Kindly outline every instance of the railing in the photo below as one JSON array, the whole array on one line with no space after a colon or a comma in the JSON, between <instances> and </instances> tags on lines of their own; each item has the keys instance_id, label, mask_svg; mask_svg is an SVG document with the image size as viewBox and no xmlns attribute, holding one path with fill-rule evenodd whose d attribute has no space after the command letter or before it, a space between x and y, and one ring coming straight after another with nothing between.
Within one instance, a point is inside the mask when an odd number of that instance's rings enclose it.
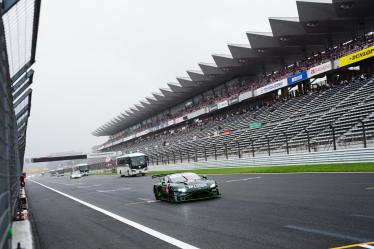
<instances>
[{"instance_id":1,"label":"railing","mask_svg":"<svg viewBox=\"0 0 374 249\"><path fill-rule=\"evenodd\" d=\"M327 164L349 163L374 162L374 148L360 148L358 149L354 149L338 150L304 153L273 155L269 156L263 155L255 157L231 158L227 159L223 158L219 158L218 160L199 160L195 162L179 164L159 165L148 166L150 171L169 170L188 170L204 168L215 168L238 167L247 167L270 166L299 165Z\"/></svg>"}]
</instances>

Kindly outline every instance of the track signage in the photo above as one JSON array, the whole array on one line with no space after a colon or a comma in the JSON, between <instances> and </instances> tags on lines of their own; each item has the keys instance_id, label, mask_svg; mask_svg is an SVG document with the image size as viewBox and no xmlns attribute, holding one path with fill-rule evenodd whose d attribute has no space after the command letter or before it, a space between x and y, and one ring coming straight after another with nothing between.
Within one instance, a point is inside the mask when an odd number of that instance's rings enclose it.
<instances>
[{"instance_id":1,"label":"track signage","mask_svg":"<svg viewBox=\"0 0 374 249\"><path fill-rule=\"evenodd\" d=\"M249 124L249 128L252 129L260 129L262 127L262 123L258 121L254 121L250 123Z\"/></svg>"},{"instance_id":2,"label":"track signage","mask_svg":"<svg viewBox=\"0 0 374 249\"><path fill-rule=\"evenodd\" d=\"M358 62L369 58L374 56L374 46L371 46L367 48L351 54L343 57L339 59L339 66L342 67Z\"/></svg>"},{"instance_id":3,"label":"track signage","mask_svg":"<svg viewBox=\"0 0 374 249\"><path fill-rule=\"evenodd\" d=\"M288 84L289 86L295 84L304 80L308 79L307 71L305 70L297 74L287 78Z\"/></svg>"},{"instance_id":4,"label":"track signage","mask_svg":"<svg viewBox=\"0 0 374 249\"><path fill-rule=\"evenodd\" d=\"M269 84L263 87L257 89L256 92L256 96L258 96L272 91L277 90L279 89L287 86L287 79L282 79L282 80Z\"/></svg>"},{"instance_id":5,"label":"track signage","mask_svg":"<svg viewBox=\"0 0 374 249\"><path fill-rule=\"evenodd\" d=\"M308 69L307 74L308 78L310 78L316 75L318 75L325 72L332 70L332 65L331 61L329 61L327 62L322 64Z\"/></svg>"}]
</instances>

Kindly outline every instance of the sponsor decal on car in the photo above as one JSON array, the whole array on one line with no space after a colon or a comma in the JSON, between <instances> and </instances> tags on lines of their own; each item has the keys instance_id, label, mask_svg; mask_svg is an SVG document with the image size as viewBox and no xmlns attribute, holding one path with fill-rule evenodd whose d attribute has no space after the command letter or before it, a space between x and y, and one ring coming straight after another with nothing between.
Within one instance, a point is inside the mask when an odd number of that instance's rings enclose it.
<instances>
[{"instance_id":1,"label":"sponsor decal on car","mask_svg":"<svg viewBox=\"0 0 374 249\"><path fill-rule=\"evenodd\" d=\"M196 184L189 186L189 188L203 188L207 186L206 184Z\"/></svg>"}]
</instances>

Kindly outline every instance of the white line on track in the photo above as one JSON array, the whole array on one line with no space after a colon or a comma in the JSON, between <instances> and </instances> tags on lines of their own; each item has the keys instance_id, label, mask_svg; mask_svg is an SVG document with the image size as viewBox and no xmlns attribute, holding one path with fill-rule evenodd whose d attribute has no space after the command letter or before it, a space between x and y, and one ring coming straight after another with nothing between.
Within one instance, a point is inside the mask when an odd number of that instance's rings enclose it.
<instances>
[{"instance_id":1,"label":"white line on track","mask_svg":"<svg viewBox=\"0 0 374 249\"><path fill-rule=\"evenodd\" d=\"M97 184L95 185L81 186L76 187L78 188L88 188L101 186L103 184Z\"/></svg>"},{"instance_id":2,"label":"white line on track","mask_svg":"<svg viewBox=\"0 0 374 249\"><path fill-rule=\"evenodd\" d=\"M137 198L140 200L144 201L148 203L156 202L156 200L153 200L145 198Z\"/></svg>"},{"instance_id":3,"label":"white line on track","mask_svg":"<svg viewBox=\"0 0 374 249\"><path fill-rule=\"evenodd\" d=\"M98 192L102 193L115 192L125 190L131 190L131 188L129 187L127 187L125 188L112 189L108 190L95 190Z\"/></svg>"},{"instance_id":4,"label":"white line on track","mask_svg":"<svg viewBox=\"0 0 374 249\"><path fill-rule=\"evenodd\" d=\"M142 204L151 203L160 202L157 200L154 200L150 201L143 201L133 202L127 203L124 205L129 205Z\"/></svg>"},{"instance_id":5,"label":"white line on track","mask_svg":"<svg viewBox=\"0 0 374 249\"><path fill-rule=\"evenodd\" d=\"M233 182L246 181L255 179L259 179L262 177L253 177L249 178L239 179L229 180L225 181L226 183Z\"/></svg>"},{"instance_id":6,"label":"white line on track","mask_svg":"<svg viewBox=\"0 0 374 249\"><path fill-rule=\"evenodd\" d=\"M370 249L374 249L374 246L368 245L360 245L360 247Z\"/></svg>"},{"instance_id":7,"label":"white line on track","mask_svg":"<svg viewBox=\"0 0 374 249\"><path fill-rule=\"evenodd\" d=\"M77 202L92 209L104 214L123 223L141 231L166 242L179 248L188 249L199 249L199 248L184 242L162 233L140 224L135 222L113 213L106 210L84 201L55 189L33 180L29 180L59 194Z\"/></svg>"},{"instance_id":8,"label":"white line on track","mask_svg":"<svg viewBox=\"0 0 374 249\"><path fill-rule=\"evenodd\" d=\"M374 221L374 216L365 215L359 214L351 214L351 216L356 217L369 219L373 219Z\"/></svg>"},{"instance_id":9,"label":"white line on track","mask_svg":"<svg viewBox=\"0 0 374 249\"><path fill-rule=\"evenodd\" d=\"M364 238L360 238L348 235L345 235L333 232L323 230L312 228L305 227L292 225L286 225L285 228L296 230L309 233L322 235L324 236L333 237L341 239L344 239L357 242L367 241L371 241L370 239Z\"/></svg>"}]
</instances>

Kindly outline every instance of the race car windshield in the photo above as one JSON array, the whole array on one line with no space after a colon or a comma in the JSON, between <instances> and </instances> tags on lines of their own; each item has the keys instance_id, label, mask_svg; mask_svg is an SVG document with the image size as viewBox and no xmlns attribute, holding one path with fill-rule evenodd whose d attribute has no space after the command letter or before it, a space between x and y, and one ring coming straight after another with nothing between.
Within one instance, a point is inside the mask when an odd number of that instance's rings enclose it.
<instances>
[{"instance_id":1,"label":"race car windshield","mask_svg":"<svg viewBox=\"0 0 374 249\"><path fill-rule=\"evenodd\" d=\"M181 175L176 175L170 176L171 183L172 182L184 182L197 180L201 179L200 176L199 176L195 174L179 174Z\"/></svg>"}]
</instances>

